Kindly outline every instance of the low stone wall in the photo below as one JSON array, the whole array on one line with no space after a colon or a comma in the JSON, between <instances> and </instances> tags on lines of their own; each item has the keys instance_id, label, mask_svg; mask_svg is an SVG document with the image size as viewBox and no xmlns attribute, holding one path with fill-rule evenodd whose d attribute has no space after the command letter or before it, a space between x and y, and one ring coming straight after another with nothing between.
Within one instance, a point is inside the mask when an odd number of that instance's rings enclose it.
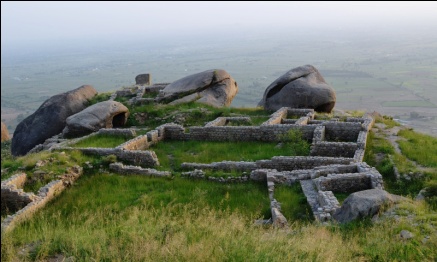
<instances>
[{"instance_id":1,"label":"low stone wall","mask_svg":"<svg viewBox=\"0 0 437 262\"><path fill-rule=\"evenodd\" d=\"M238 177L233 176L225 177L220 177L206 176L203 170L199 169L195 169L195 170L187 172L183 172L181 175L182 177L194 179L205 179L209 181L223 183L237 183L248 182L249 180L249 176L243 174L242 176L236 176Z\"/></svg>"},{"instance_id":2,"label":"low stone wall","mask_svg":"<svg viewBox=\"0 0 437 262\"><path fill-rule=\"evenodd\" d=\"M131 174L138 175L142 175L158 177L167 177L171 176L171 173L167 171L159 171L155 169L145 168L137 167L139 166L124 165L121 163L113 163L109 165L110 170L118 174L127 175L133 175Z\"/></svg>"},{"instance_id":3,"label":"low stone wall","mask_svg":"<svg viewBox=\"0 0 437 262\"><path fill-rule=\"evenodd\" d=\"M24 173L16 174L8 179L1 182L1 208L2 212L8 211L9 212L15 212L21 209L36 199L36 195L32 193L28 193L23 191L22 187L23 187L27 179L27 175Z\"/></svg>"},{"instance_id":4,"label":"low stone wall","mask_svg":"<svg viewBox=\"0 0 437 262\"><path fill-rule=\"evenodd\" d=\"M233 161L223 161L221 162L215 162L207 164L199 163L187 163L185 162L181 164L181 168L186 170L193 169L209 169L217 171L217 170L230 171L234 170L243 172L244 171L250 171L258 168L255 162Z\"/></svg>"},{"instance_id":5,"label":"low stone wall","mask_svg":"<svg viewBox=\"0 0 437 262\"><path fill-rule=\"evenodd\" d=\"M92 135L98 134L120 136L131 137L135 137L136 135L136 131L133 129L112 128L111 128L105 128L101 129Z\"/></svg>"},{"instance_id":6,"label":"low stone wall","mask_svg":"<svg viewBox=\"0 0 437 262\"><path fill-rule=\"evenodd\" d=\"M203 169L220 170L229 171L233 170L240 171L252 171L256 169L265 169L281 171L290 171L304 169L312 169L319 166L323 166L335 164L349 164L354 160L350 158L317 157L290 157L278 156L273 158L270 160L259 160L255 162L233 161L229 161L215 162L206 164L200 163L187 163L185 162L181 164L181 168L186 169Z\"/></svg>"},{"instance_id":7,"label":"low stone wall","mask_svg":"<svg viewBox=\"0 0 437 262\"><path fill-rule=\"evenodd\" d=\"M120 160L125 161L129 163L143 167L152 167L159 166L159 161L154 151L150 151L146 150L147 151L137 150L125 150L110 148L112 149L102 148L75 148L78 150L82 151L83 153L104 156L110 155L114 155ZM73 149L71 148L65 148L68 149Z\"/></svg>"},{"instance_id":8,"label":"low stone wall","mask_svg":"<svg viewBox=\"0 0 437 262\"><path fill-rule=\"evenodd\" d=\"M356 142L358 137L359 132L363 130L363 125L359 122L334 122L330 121L324 123L325 129L325 135L326 141L345 142Z\"/></svg>"},{"instance_id":9,"label":"low stone wall","mask_svg":"<svg viewBox=\"0 0 437 262\"><path fill-rule=\"evenodd\" d=\"M270 160L262 160L256 161L257 167L261 169L275 169L279 171L288 171L300 169L310 169L314 168L318 166L323 166L335 164L349 164L354 160L350 158L324 157L312 156L308 157L300 156L294 157L278 156L273 158Z\"/></svg>"},{"instance_id":10,"label":"low stone wall","mask_svg":"<svg viewBox=\"0 0 437 262\"><path fill-rule=\"evenodd\" d=\"M30 218L37 211L43 207L51 200L60 194L66 187L70 185L83 173L83 168L76 166L69 169L66 174L62 175L60 180L55 180L40 188L36 196L23 208L19 210L13 215L8 215L1 223L1 231L2 237L7 232L13 229L17 225L23 221ZM23 177L23 173L18 175L22 178ZM2 191L2 202L4 196Z\"/></svg>"},{"instance_id":11,"label":"low stone wall","mask_svg":"<svg viewBox=\"0 0 437 262\"><path fill-rule=\"evenodd\" d=\"M313 179L317 178L321 176L327 176L328 174L345 173L357 173L359 164L352 164L348 165L332 165L315 167L312 174L311 175L311 179Z\"/></svg>"},{"instance_id":12,"label":"low stone wall","mask_svg":"<svg viewBox=\"0 0 437 262\"><path fill-rule=\"evenodd\" d=\"M286 118L288 113L288 109L287 107L283 107L273 113L267 121L261 124L261 126L271 125L275 125L283 123L282 122L282 120Z\"/></svg>"},{"instance_id":13,"label":"low stone wall","mask_svg":"<svg viewBox=\"0 0 437 262\"><path fill-rule=\"evenodd\" d=\"M318 202L319 204L317 218L320 221L327 221L332 219L332 216L337 209L340 208L340 204L337 199L334 195L332 191L318 191Z\"/></svg>"},{"instance_id":14,"label":"low stone wall","mask_svg":"<svg viewBox=\"0 0 437 262\"><path fill-rule=\"evenodd\" d=\"M302 132L303 140L311 141L313 137L313 133L316 126L283 125L255 126L219 126L197 127L189 127L188 132L181 126L173 125L171 126L166 126L164 130L165 134L165 139L176 140L187 140L210 141L252 141L275 142L283 141L284 136L292 129L299 130Z\"/></svg>"},{"instance_id":15,"label":"low stone wall","mask_svg":"<svg viewBox=\"0 0 437 262\"><path fill-rule=\"evenodd\" d=\"M322 142L325 140L325 127L323 126L317 126L314 130L312 143L313 145L317 143Z\"/></svg>"},{"instance_id":16,"label":"low stone wall","mask_svg":"<svg viewBox=\"0 0 437 262\"><path fill-rule=\"evenodd\" d=\"M292 125L296 124L296 121L298 120L294 119L282 119L282 123L280 124L294 124Z\"/></svg>"},{"instance_id":17,"label":"low stone wall","mask_svg":"<svg viewBox=\"0 0 437 262\"><path fill-rule=\"evenodd\" d=\"M146 135L141 135L124 143L117 147L116 146L117 149L130 150L144 150L149 148L148 136Z\"/></svg>"},{"instance_id":18,"label":"low stone wall","mask_svg":"<svg viewBox=\"0 0 437 262\"><path fill-rule=\"evenodd\" d=\"M362 162L364 158L365 150L363 149L357 149L355 152L354 157L353 157L356 163L357 162Z\"/></svg>"},{"instance_id":19,"label":"low stone wall","mask_svg":"<svg viewBox=\"0 0 437 262\"><path fill-rule=\"evenodd\" d=\"M214 120L210 122L206 123L204 127L218 126L224 126L228 124L229 123L245 123L249 125L250 125L251 121L250 117L219 117Z\"/></svg>"},{"instance_id":20,"label":"low stone wall","mask_svg":"<svg viewBox=\"0 0 437 262\"><path fill-rule=\"evenodd\" d=\"M279 171L275 169L256 169L251 172L250 177L251 180L262 182L267 180L268 175L274 183L285 184L290 185L301 180L315 179L321 176L327 176L328 174L349 173L354 173L358 172L357 164L346 165L340 164L341 165L333 164L335 165L319 166L312 169L301 169L289 171ZM364 171L369 173L369 169Z\"/></svg>"},{"instance_id":21,"label":"low stone wall","mask_svg":"<svg viewBox=\"0 0 437 262\"><path fill-rule=\"evenodd\" d=\"M357 145L359 149L365 149L366 145L367 138L368 132L366 131L360 131L357 139Z\"/></svg>"},{"instance_id":22,"label":"low stone wall","mask_svg":"<svg viewBox=\"0 0 437 262\"><path fill-rule=\"evenodd\" d=\"M301 109L291 108L287 108L287 118L291 118L294 116L299 117L297 118L303 117L307 117L311 120L315 119L314 118L314 110L312 109Z\"/></svg>"},{"instance_id":23,"label":"low stone wall","mask_svg":"<svg viewBox=\"0 0 437 262\"><path fill-rule=\"evenodd\" d=\"M342 157L353 158L357 149L358 148L357 143L349 142L319 142L317 143L313 143L311 147L310 155L315 156Z\"/></svg>"},{"instance_id":24,"label":"low stone wall","mask_svg":"<svg viewBox=\"0 0 437 262\"><path fill-rule=\"evenodd\" d=\"M363 162L362 162L357 165L357 172L363 173L367 173L370 177L371 181L371 187L369 188L373 189L377 188L378 189L384 189L383 184L383 180L382 176L375 167L370 167L367 163Z\"/></svg>"},{"instance_id":25,"label":"low stone wall","mask_svg":"<svg viewBox=\"0 0 437 262\"><path fill-rule=\"evenodd\" d=\"M316 186L319 191L330 191L344 193L349 193L369 189L371 189L371 180L370 176L366 173L347 173L345 174L328 174L327 177L320 177L313 180Z\"/></svg>"},{"instance_id":26,"label":"low stone wall","mask_svg":"<svg viewBox=\"0 0 437 262\"><path fill-rule=\"evenodd\" d=\"M205 127L218 126L224 126L226 123L226 118L224 117L219 117L214 120L205 124Z\"/></svg>"},{"instance_id":27,"label":"low stone wall","mask_svg":"<svg viewBox=\"0 0 437 262\"><path fill-rule=\"evenodd\" d=\"M309 118L307 117L302 117L298 119L297 119L295 123L295 125L307 125L309 121Z\"/></svg>"}]
</instances>

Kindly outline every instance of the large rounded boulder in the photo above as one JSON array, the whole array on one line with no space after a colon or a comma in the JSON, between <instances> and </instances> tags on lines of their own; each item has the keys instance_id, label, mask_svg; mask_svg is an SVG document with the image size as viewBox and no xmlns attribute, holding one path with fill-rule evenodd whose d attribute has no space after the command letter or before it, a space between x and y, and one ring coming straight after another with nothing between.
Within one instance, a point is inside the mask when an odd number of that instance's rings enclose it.
<instances>
[{"instance_id":1,"label":"large rounded boulder","mask_svg":"<svg viewBox=\"0 0 437 262\"><path fill-rule=\"evenodd\" d=\"M301 108L309 108L319 112L325 112L330 113L334 106L336 101L336 97L334 89L326 83L323 77L315 67L311 65L305 65L292 69L281 76L268 86L261 101L258 105L263 107L267 110L276 110L282 107Z\"/></svg>"},{"instance_id":2,"label":"large rounded boulder","mask_svg":"<svg viewBox=\"0 0 437 262\"><path fill-rule=\"evenodd\" d=\"M238 86L236 82L225 70L217 69L210 70L187 76L168 85L162 90L158 100L159 102L170 103L174 104L195 101L217 107L229 106L238 91Z\"/></svg>"},{"instance_id":3,"label":"large rounded boulder","mask_svg":"<svg viewBox=\"0 0 437 262\"><path fill-rule=\"evenodd\" d=\"M68 117L81 111L88 106L90 99L97 95L97 91L90 85L84 85L76 89L53 96L45 101L33 114L29 116L19 123L13 135L11 147L11 152L14 156L25 155L35 146L41 144L47 139L62 132L66 124L66 120Z\"/></svg>"},{"instance_id":4,"label":"large rounded boulder","mask_svg":"<svg viewBox=\"0 0 437 262\"><path fill-rule=\"evenodd\" d=\"M97 103L87 108L82 111L67 118L66 122L66 126L63 131L63 136L67 138L78 137L86 135L104 128L115 128L124 126L129 115L129 109L121 103L114 101L105 101L103 102Z\"/></svg>"},{"instance_id":5,"label":"large rounded boulder","mask_svg":"<svg viewBox=\"0 0 437 262\"><path fill-rule=\"evenodd\" d=\"M333 216L335 220L341 223L347 223L357 219L370 218L379 213L380 210L385 206L393 204L399 202L405 198L399 196L391 194L383 190L379 189L370 189L353 193L346 198L342 205L340 209L337 209Z\"/></svg>"}]
</instances>

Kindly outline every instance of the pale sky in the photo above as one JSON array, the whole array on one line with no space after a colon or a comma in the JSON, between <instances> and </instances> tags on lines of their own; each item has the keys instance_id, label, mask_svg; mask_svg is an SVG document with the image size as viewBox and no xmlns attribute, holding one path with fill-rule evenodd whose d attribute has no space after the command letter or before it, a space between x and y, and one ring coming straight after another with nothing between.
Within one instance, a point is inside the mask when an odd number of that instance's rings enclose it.
<instances>
[{"instance_id":1,"label":"pale sky","mask_svg":"<svg viewBox=\"0 0 437 262\"><path fill-rule=\"evenodd\" d=\"M138 37L152 35L168 35L201 32L207 30L223 30L230 28L283 27L287 28L318 27L323 28L334 27L396 26L413 25L422 26L437 25L437 2L301 2L191 2L94 2L90 1L78 2L29 2L1 1L1 44L3 49L16 44L54 42L62 40L72 40L117 37Z\"/></svg>"}]
</instances>

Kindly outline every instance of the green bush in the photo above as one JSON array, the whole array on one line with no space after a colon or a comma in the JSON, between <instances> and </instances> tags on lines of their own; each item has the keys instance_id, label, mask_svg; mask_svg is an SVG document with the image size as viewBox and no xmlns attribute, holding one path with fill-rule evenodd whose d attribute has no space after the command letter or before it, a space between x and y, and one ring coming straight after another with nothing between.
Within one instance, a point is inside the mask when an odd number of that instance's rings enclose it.
<instances>
[{"instance_id":1,"label":"green bush","mask_svg":"<svg viewBox=\"0 0 437 262\"><path fill-rule=\"evenodd\" d=\"M290 152L289 155L296 156L305 156L309 155L310 151L310 143L303 139L302 131L298 129L290 129L286 134L277 136L279 137L277 138L284 143L284 147L289 149Z\"/></svg>"}]
</instances>

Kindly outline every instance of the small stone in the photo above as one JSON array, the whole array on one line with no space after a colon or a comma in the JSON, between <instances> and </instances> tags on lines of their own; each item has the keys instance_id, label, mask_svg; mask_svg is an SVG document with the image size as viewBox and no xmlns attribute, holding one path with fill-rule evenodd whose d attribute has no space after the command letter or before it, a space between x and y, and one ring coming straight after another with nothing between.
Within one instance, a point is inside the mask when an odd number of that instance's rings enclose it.
<instances>
[{"instance_id":1,"label":"small stone","mask_svg":"<svg viewBox=\"0 0 437 262\"><path fill-rule=\"evenodd\" d=\"M402 230L400 233L400 237L403 239L407 239L406 240L413 238L414 236L410 231L406 230Z\"/></svg>"}]
</instances>

